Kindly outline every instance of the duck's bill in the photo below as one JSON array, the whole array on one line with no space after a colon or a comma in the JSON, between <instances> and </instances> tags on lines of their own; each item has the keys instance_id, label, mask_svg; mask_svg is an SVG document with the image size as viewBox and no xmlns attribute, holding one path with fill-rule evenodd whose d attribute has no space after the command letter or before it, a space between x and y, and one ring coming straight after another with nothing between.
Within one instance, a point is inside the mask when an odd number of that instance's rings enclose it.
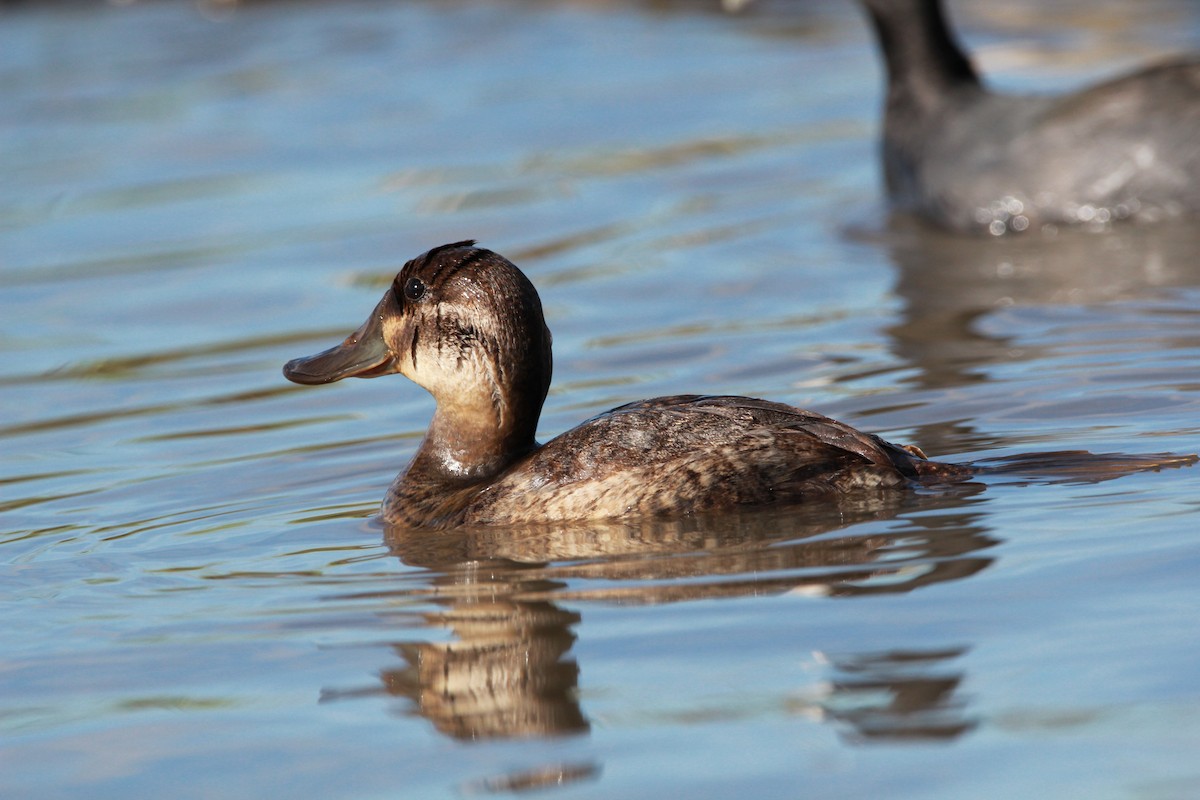
<instances>
[{"instance_id":1,"label":"duck's bill","mask_svg":"<svg viewBox=\"0 0 1200 800\"><path fill-rule=\"evenodd\" d=\"M385 342L379 313L373 313L366 323L340 344L314 355L291 360L283 368L284 377L296 383L310 385L329 383L349 377L374 377L394 372L392 353Z\"/></svg>"}]
</instances>

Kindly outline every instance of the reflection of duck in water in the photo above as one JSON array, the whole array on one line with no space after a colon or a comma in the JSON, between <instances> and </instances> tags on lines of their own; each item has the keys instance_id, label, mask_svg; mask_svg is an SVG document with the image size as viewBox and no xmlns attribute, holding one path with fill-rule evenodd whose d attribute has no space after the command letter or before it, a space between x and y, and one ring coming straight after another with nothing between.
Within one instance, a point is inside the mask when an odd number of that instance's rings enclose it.
<instances>
[{"instance_id":1,"label":"reflection of duck in water","mask_svg":"<svg viewBox=\"0 0 1200 800\"><path fill-rule=\"evenodd\" d=\"M551 342L536 290L520 270L498 254L461 242L435 248L406 264L365 324L341 344L321 353L289 362L283 372L292 381L311 384L400 372L430 391L438 403L430 428L412 463L391 487L382 509L386 521L417 527L444 527L461 524L513 524L632 515L676 514L790 502L970 477L971 469L928 461L916 449L897 446L828 418L782 404L740 397L669 396L625 405L597 417L539 447L533 436L551 378Z\"/></svg>"},{"instance_id":2,"label":"reflection of duck in water","mask_svg":"<svg viewBox=\"0 0 1200 800\"><path fill-rule=\"evenodd\" d=\"M443 611L430 617L431 623L451 629L456 638L448 642L408 642L397 646L408 667L383 671L382 677L387 693L411 697L421 715L431 720L440 731L457 738L474 740L520 736L550 736L585 732L589 728L576 697L579 669L573 657L568 655L576 637L569 629L580 621L579 615L544 601L525 601L512 596L522 592L548 592L558 587L548 582L520 581L520 570L497 561L494 570L501 578L479 576L491 565L486 562L451 568L435 582Z\"/></svg>"},{"instance_id":3,"label":"reflection of duck in water","mask_svg":"<svg viewBox=\"0 0 1200 800\"><path fill-rule=\"evenodd\" d=\"M477 527L435 531L387 528L387 540L401 561L420 568L427 579L404 583L381 594L407 611L431 603L419 616L430 628L449 630L450 636L416 636L392 645L405 663L384 666L377 685L322 691L323 702L385 694L406 699L402 714L419 714L447 736L462 740L578 735L591 729L578 687L584 669L571 651L577 636L586 638L588 605L641 605L792 593L806 596L841 597L906 593L971 577L992 563L986 551L995 544L972 497L984 487L963 483L964 492L896 493L846 513L820 506L718 516L597 522L522 528ZM821 679L779 699L797 715L844 723L864 737L947 738L966 732L965 705L955 694L962 672L944 669L963 649L931 652L916 643L900 651L828 654L824 647L814 648ZM530 786L596 777L599 764L550 762L487 781L508 786ZM356 591L340 599L356 602L363 598ZM920 512L895 520L902 511Z\"/></svg>"},{"instance_id":4,"label":"reflection of duck in water","mask_svg":"<svg viewBox=\"0 0 1200 800\"><path fill-rule=\"evenodd\" d=\"M1052 97L1012 96L989 92L945 25L939 0L862 0L871 18L885 59L888 81L883 140L884 169L889 193L897 203L951 229L1002 232L1059 223L1102 223L1126 217L1150 219L1200 211L1200 61L1173 60L1068 95Z\"/></svg>"},{"instance_id":5,"label":"reflection of duck in water","mask_svg":"<svg viewBox=\"0 0 1200 800\"><path fill-rule=\"evenodd\" d=\"M791 710L849 726L843 729L851 740L861 742L888 740L927 741L955 739L973 730L978 722L967 714L967 701L958 692L965 673L953 666L954 660L965 654L966 648L954 647L941 650L930 649L850 653L819 656L833 671L831 679L822 681L817 691L808 693L791 703Z\"/></svg>"},{"instance_id":6,"label":"reflection of duck in water","mask_svg":"<svg viewBox=\"0 0 1200 800\"><path fill-rule=\"evenodd\" d=\"M534 523L627 516L673 515L824 499L833 501L873 491L967 480L979 469L927 460L916 448L895 445L818 414L778 403L741 397L672 396L628 404L598 416L540 446L533 437L551 376L551 341L535 289L521 271L503 257L467 241L436 247L405 265L366 323L339 345L318 354L288 362L283 371L291 381L312 384L401 372L431 392L437 402L435 416L413 461L391 486L381 510L386 522L413 527ZM1166 465L1154 457L1150 461L1107 463L1104 476L1111 477L1114 465L1126 469ZM1052 453L1009 466L1052 467Z\"/></svg>"}]
</instances>

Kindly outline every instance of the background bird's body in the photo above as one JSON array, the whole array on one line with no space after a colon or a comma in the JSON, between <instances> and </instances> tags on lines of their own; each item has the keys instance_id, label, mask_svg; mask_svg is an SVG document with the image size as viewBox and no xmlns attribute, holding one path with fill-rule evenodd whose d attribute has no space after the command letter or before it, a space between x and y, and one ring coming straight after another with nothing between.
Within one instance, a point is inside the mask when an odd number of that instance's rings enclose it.
<instances>
[{"instance_id":1,"label":"background bird's body","mask_svg":"<svg viewBox=\"0 0 1200 800\"><path fill-rule=\"evenodd\" d=\"M1153 220L1200 212L1200 61L1179 58L1063 96L1023 96L990 92L955 42L936 0L863 0L875 25L888 73L882 149L886 185L893 202L949 229L997 234L1063 224L1105 223L1122 219Z\"/></svg>"}]
</instances>

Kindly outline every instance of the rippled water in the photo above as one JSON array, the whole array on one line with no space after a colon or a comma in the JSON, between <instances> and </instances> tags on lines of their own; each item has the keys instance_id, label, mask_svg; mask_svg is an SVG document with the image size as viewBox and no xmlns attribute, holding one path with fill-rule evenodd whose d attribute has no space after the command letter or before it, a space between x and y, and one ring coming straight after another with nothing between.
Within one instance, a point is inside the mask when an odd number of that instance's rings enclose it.
<instances>
[{"instance_id":1,"label":"rippled water","mask_svg":"<svg viewBox=\"0 0 1200 800\"><path fill-rule=\"evenodd\" d=\"M995 479L948 494L686 521L417 536L385 530L371 517L388 482L413 451L432 410L428 396L400 378L303 389L281 379L283 361L328 346L359 324L401 262L435 244L473 236L522 265L540 288L556 342L556 381L541 427L547 437L622 401L681 391L752 394L812 407L940 456L973 459L1040 450L1195 452L1200 446L1200 237L1195 224L1004 241L950 238L882 213L873 148L880 80L861 18L851 2L762 3L735 17L702 3L478 3L273 3L237 8L177 4L17 6L0 13L0 510L0 795L7 797L440 797L542 789L559 797L1192 797L1200 795L1200 693L1198 469L1143 472L1104 481ZM1196 46L1199 15L1187 0L1104 6L1066 0L998 10L976 0L951 5L985 66L1008 88L1062 88L1168 50Z\"/></svg>"}]
</instances>

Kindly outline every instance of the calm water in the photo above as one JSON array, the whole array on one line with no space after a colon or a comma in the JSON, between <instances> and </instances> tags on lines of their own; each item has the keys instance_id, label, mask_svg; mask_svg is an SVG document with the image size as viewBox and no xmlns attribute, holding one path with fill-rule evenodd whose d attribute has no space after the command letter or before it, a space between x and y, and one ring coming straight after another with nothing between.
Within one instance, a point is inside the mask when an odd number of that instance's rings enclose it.
<instances>
[{"instance_id":1,"label":"calm water","mask_svg":"<svg viewBox=\"0 0 1200 800\"><path fill-rule=\"evenodd\" d=\"M0 763L0 797L438 798L542 790L545 797L1190 798L1200 796L1199 468L1135 474L1103 482L1007 480L877 504L664 523L427 536L385 531L371 516L388 482L413 452L433 407L425 393L400 378L301 389L280 377L283 361L327 346L358 326L402 261L438 243L474 236L522 265L541 289L556 343L556 381L541 427L547 437L619 402L675 391L752 394L812 407L938 455L968 459L1052 449L1196 452L1200 443L1200 234L1192 225L1004 241L949 238L883 214L873 150L880 80L861 17L849 0L763 4L731 17L704 3L477 3L272 3L231 10L182 4L23 6L0 13ZM965 0L952 6L985 67L1011 89L1059 89L1171 50L1200 47L1200 14L1190 1L1021 3L1002 12Z\"/></svg>"}]
</instances>

